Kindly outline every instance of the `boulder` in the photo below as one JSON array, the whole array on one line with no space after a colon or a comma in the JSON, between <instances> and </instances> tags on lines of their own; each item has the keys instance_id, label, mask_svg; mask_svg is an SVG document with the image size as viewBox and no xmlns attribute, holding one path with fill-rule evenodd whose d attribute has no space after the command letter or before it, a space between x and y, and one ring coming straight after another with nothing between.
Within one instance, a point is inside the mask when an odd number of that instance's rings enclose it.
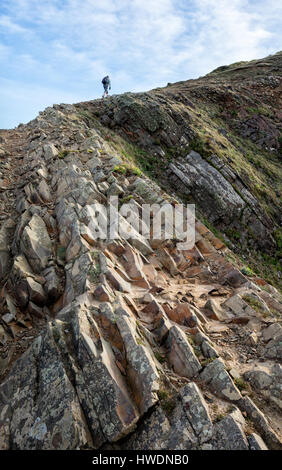
<instances>
[{"instance_id":1,"label":"boulder","mask_svg":"<svg viewBox=\"0 0 282 470\"><path fill-rule=\"evenodd\" d=\"M274 323L267 327L268 328L263 329L262 334L264 341L267 342L271 340L275 340L282 336L282 329L281 325L277 322L278 323Z\"/></svg>"},{"instance_id":2,"label":"boulder","mask_svg":"<svg viewBox=\"0 0 282 470\"><path fill-rule=\"evenodd\" d=\"M168 336L166 343L168 350L168 359L175 372L180 375L185 377L192 378L198 374L201 368L201 366L192 348L188 342L186 337L180 328L175 325L170 328Z\"/></svg>"},{"instance_id":3,"label":"boulder","mask_svg":"<svg viewBox=\"0 0 282 470\"><path fill-rule=\"evenodd\" d=\"M263 440L260 436L255 433L253 433L248 436L247 437L249 445L249 449L252 450L268 450L268 449Z\"/></svg>"},{"instance_id":4,"label":"boulder","mask_svg":"<svg viewBox=\"0 0 282 470\"><path fill-rule=\"evenodd\" d=\"M247 280L245 276L237 269L234 269L234 268L229 271L225 275L222 280L227 284L231 286L232 287L237 288L241 286L247 282Z\"/></svg>"},{"instance_id":5,"label":"boulder","mask_svg":"<svg viewBox=\"0 0 282 470\"><path fill-rule=\"evenodd\" d=\"M239 294L235 294L225 301L222 305L228 311L234 315L238 317L243 317L256 316L256 312L251 308L247 302L245 302Z\"/></svg>"},{"instance_id":6,"label":"boulder","mask_svg":"<svg viewBox=\"0 0 282 470\"><path fill-rule=\"evenodd\" d=\"M149 351L142 343L142 339L138 339L136 332L136 325L135 320L131 319L123 308L121 306L114 311L117 316L116 323L122 337L126 353L127 367L127 378L130 384L135 401L141 414L145 413L157 401L157 397L156 393L159 388L159 376L153 359Z\"/></svg>"},{"instance_id":7,"label":"boulder","mask_svg":"<svg viewBox=\"0 0 282 470\"><path fill-rule=\"evenodd\" d=\"M145 202L149 204L159 203L163 200L162 199L149 185L144 179L138 177L131 186L129 186L128 190L140 196Z\"/></svg>"},{"instance_id":8,"label":"boulder","mask_svg":"<svg viewBox=\"0 0 282 470\"><path fill-rule=\"evenodd\" d=\"M133 433L131 437L123 444L121 444L122 450L145 450L145 451L165 449L165 445L167 437L171 429L169 421L161 407L157 406L150 414L145 417L143 423L140 424L137 431Z\"/></svg>"},{"instance_id":9,"label":"boulder","mask_svg":"<svg viewBox=\"0 0 282 470\"><path fill-rule=\"evenodd\" d=\"M224 418L219 422L214 425L214 430L212 442L213 446L213 449L220 450L248 450L249 448L248 442L243 430L241 423L237 421L235 417L232 412L231 414Z\"/></svg>"},{"instance_id":10,"label":"boulder","mask_svg":"<svg viewBox=\"0 0 282 470\"><path fill-rule=\"evenodd\" d=\"M32 302L39 306L44 306L46 302L46 295L40 283L36 282L32 277L27 277L26 280L28 290L29 298Z\"/></svg>"},{"instance_id":11,"label":"boulder","mask_svg":"<svg viewBox=\"0 0 282 470\"><path fill-rule=\"evenodd\" d=\"M222 309L214 299L209 299L206 303L204 307L207 316L211 318L219 321L223 321L227 319L228 317L227 313Z\"/></svg>"},{"instance_id":12,"label":"boulder","mask_svg":"<svg viewBox=\"0 0 282 470\"><path fill-rule=\"evenodd\" d=\"M253 369L255 370L250 370L244 373L244 378L248 381L249 381L251 385L259 390L262 390L266 388L269 388L272 383L272 378L270 374L263 370L259 370Z\"/></svg>"},{"instance_id":13,"label":"boulder","mask_svg":"<svg viewBox=\"0 0 282 470\"><path fill-rule=\"evenodd\" d=\"M38 215L34 214L28 224L23 231L20 243L21 250L28 260L34 271L34 272L39 274L47 267L49 259L52 257L52 243L48 233L44 222Z\"/></svg>"},{"instance_id":14,"label":"boulder","mask_svg":"<svg viewBox=\"0 0 282 470\"><path fill-rule=\"evenodd\" d=\"M264 415L249 397L245 397L240 400L238 404L242 412L244 411L257 430L259 431L267 446L271 449L277 450L281 450L282 446L281 442L275 432L273 431Z\"/></svg>"},{"instance_id":15,"label":"boulder","mask_svg":"<svg viewBox=\"0 0 282 470\"><path fill-rule=\"evenodd\" d=\"M209 414L208 408L206 403L199 389L195 383L191 382L180 389L180 394L185 411L187 415L189 421L195 433L198 437L200 444L210 440L212 436L213 432L213 426Z\"/></svg>"},{"instance_id":16,"label":"boulder","mask_svg":"<svg viewBox=\"0 0 282 470\"><path fill-rule=\"evenodd\" d=\"M61 362L54 340L48 330L43 336L39 336L34 342L31 347L16 363L12 372L0 387L0 423L1 449L11 448L28 450L35 449L74 449L92 442L85 426L85 419L76 393ZM18 393L13 393L13 390L18 390Z\"/></svg>"},{"instance_id":17,"label":"boulder","mask_svg":"<svg viewBox=\"0 0 282 470\"><path fill-rule=\"evenodd\" d=\"M225 369L225 366L223 360L219 358L213 361L206 366L203 371L200 375L200 379L208 385L214 393L223 398L230 401L236 401L240 400L241 396L240 392L234 384L230 376Z\"/></svg>"}]
</instances>

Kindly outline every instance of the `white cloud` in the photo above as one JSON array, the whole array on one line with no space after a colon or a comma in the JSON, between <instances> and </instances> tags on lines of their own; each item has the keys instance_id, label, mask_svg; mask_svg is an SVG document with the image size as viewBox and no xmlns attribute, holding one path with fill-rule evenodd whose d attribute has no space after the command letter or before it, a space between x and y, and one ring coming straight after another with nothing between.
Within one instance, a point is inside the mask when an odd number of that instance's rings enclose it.
<instances>
[{"instance_id":1,"label":"white cloud","mask_svg":"<svg viewBox=\"0 0 282 470\"><path fill-rule=\"evenodd\" d=\"M281 30L278 26L282 11L282 5L275 0L193 0L156 0L152 1L132 0L62 0L2 0L0 22L6 33L10 33L14 40L0 46L0 57L6 58L5 77L14 80L14 86L20 89L22 82L18 83L14 77L21 72L22 79L34 90L31 100L35 103L36 95L39 105L42 98L41 88L50 91L50 101L54 94L54 90L58 90L58 97L62 90L81 99L99 96L101 92L101 77L108 72L112 79L114 93L130 90L139 91L171 82L195 77L205 74L219 65L261 57L274 52L281 46ZM16 40L20 32L25 40L20 42ZM9 48L9 62L7 57Z\"/></svg>"},{"instance_id":2,"label":"white cloud","mask_svg":"<svg viewBox=\"0 0 282 470\"><path fill-rule=\"evenodd\" d=\"M48 106L51 106L56 103L73 103L81 100L81 95L69 92L63 89L48 87L37 85L29 85L21 81L4 79L0 78L0 92L1 114L0 128L11 128L16 126L20 122L25 123L34 118L37 114Z\"/></svg>"},{"instance_id":3,"label":"white cloud","mask_svg":"<svg viewBox=\"0 0 282 470\"><path fill-rule=\"evenodd\" d=\"M200 25L202 22L201 35L201 39L210 49L213 48L216 54L222 55L222 53L253 58L261 49L261 40L271 37L271 35L258 20L256 13L246 11L247 2L243 0L233 0L233 2L226 0L197 0L198 8L197 14ZM207 18L206 12L209 13Z\"/></svg>"},{"instance_id":4,"label":"white cloud","mask_svg":"<svg viewBox=\"0 0 282 470\"><path fill-rule=\"evenodd\" d=\"M0 25L2 28L2 30L12 33L28 34L31 32L26 28L25 28L14 22L12 20L9 16L5 15L1 15L0 18Z\"/></svg>"},{"instance_id":5,"label":"white cloud","mask_svg":"<svg viewBox=\"0 0 282 470\"><path fill-rule=\"evenodd\" d=\"M0 43L0 59L3 61L8 58L10 52L10 48L9 47L5 45Z\"/></svg>"}]
</instances>

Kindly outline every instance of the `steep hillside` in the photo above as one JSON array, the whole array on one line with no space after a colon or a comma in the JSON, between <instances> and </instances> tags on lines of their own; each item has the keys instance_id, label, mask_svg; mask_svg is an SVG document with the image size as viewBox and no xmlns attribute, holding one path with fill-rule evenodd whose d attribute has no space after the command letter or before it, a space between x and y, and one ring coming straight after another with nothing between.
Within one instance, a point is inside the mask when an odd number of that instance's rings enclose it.
<instances>
[{"instance_id":1,"label":"steep hillside","mask_svg":"<svg viewBox=\"0 0 282 470\"><path fill-rule=\"evenodd\" d=\"M220 68L203 78L169 85L165 88L154 90L148 93L129 94L113 97L103 103L99 100L78 104L77 108L89 126L97 126L97 120L109 129L108 133L104 130L105 137L116 143L116 149L123 151L124 156L134 161L150 176L156 178L165 190L169 188L183 201L196 202L201 220L209 222L212 230L219 230L224 236L225 242L240 255L246 256L251 267L257 274L262 273L270 281L281 285L282 234L281 229L281 190L282 172L281 167L282 145L282 100L281 96L282 52L264 59ZM188 156L191 150L196 151L201 156ZM115 138L118 132L120 139Z\"/></svg>"},{"instance_id":2,"label":"steep hillside","mask_svg":"<svg viewBox=\"0 0 282 470\"><path fill-rule=\"evenodd\" d=\"M62 104L48 108L32 121L13 130L0 132L0 449L281 449L281 415L282 297L279 291L262 277L264 271L274 284L279 284L279 197L281 140L281 53L263 60L221 68L198 80L183 82L145 93L124 95L72 105ZM195 246L188 250L178 250L177 240L149 240L137 233L126 239L128 224L123 216L119 220L123 231L117 239L97 239L95 233L98 214L94 203L107 205L113 195L118 196L119 209L129 202L140 215L143 204L195 202L197 213Z\"/></svg>"}]
</instances>

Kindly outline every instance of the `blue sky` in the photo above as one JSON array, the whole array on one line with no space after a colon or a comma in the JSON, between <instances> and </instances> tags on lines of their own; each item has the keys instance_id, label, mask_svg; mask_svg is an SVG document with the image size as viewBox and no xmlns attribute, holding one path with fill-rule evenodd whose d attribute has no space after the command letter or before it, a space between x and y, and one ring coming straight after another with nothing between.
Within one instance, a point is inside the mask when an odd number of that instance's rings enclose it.
<instances>
[{"instance_id":1,"label":"blue sky","mask_svg":"<svg viewBox=\"0 0 282 470\"><path fill-rule=\"evenodd\" d=\"M29 121L47 106L62 102L70 103L98 98L102 93L101 78L108 73L112 80L112 94L128 91L143 91L172 82L198 77L207 73L218 66L238 61L263 57L282 49L282 30L281 26L282 4L279 0L81 0L0 0L0 128L10 128Z\"/></svg>"}]
</instances>

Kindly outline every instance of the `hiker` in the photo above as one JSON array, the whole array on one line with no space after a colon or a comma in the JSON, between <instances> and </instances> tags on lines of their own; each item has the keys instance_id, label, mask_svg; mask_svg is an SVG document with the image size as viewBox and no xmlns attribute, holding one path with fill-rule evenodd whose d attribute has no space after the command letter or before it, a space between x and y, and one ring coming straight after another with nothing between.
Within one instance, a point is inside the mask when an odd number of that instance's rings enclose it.
<instances>
[{"instance_id":1,"label":"hiker","mask_svg":"<svg viewBox=\"0 0 282 470\"><path fill-rule=\"evenodd\" d=\"M103 97L108 96L108 92L109 88L111 91L111 84L109 76L108 75L106 76L102 79L102 83L104 88L104 94L103 92L102 98L105 98Z\"/></svg>"}]
</instances>

